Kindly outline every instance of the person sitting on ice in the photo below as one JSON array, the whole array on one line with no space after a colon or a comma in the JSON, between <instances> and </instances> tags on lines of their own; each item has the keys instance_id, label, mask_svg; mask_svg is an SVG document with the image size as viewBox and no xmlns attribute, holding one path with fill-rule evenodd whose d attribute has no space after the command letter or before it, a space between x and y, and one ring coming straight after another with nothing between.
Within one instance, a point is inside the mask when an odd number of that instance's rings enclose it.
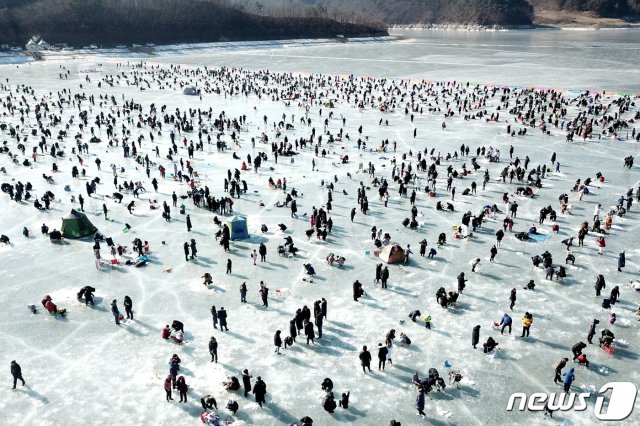
<instances>
[{"instance_id":1,"label":"person sitting on ice","mask_svg":"<svg viewBox=\"0 0 640 426\"><path fill-rule=\"evenodd\" d=\"M226 408L231 411L233 415L235 415L239 408L237 401L233 400L234 399L229 399L226 405Z\"/></svg>"},{"instance_id":2,"label":"person sitting on ice","mask_svg":"<svg viewBox=\"0 0 640 426\"><path fill-rule=\"evenodd\" d=\"M599 340L599 346L602 347L609 347L612 345L613 341L615 338L614 334L609 330L608 329L604 329L601 333L601 337Z\"/></svg>"},{"instance_id":3,"label":"person sitting on ice","mask_svg":"<svg viewBox=\"0 0 640 426\"><path fill-rule=\"evenodd\" d=\"M311 264L307 263L303 264L305 268L307 274L312 276L316 274L315 271L315 270Z\"/></svg>"},{"instance_id":4,"label":"person sitting on ice","mask_svg":"<svg viewBox=\"0 0 640 426\"><path fill-rule=\"evenodd\" d=\"M578 356L577 361L579 365L585 366L588 368L590 363L585 354L582 354Z\"/></svg>"},{"instance_id":5,"label":"person sitting on ice","mask_svg":"<svg viewBox=\"0 0 640 426\"><path fill-rule=\"evenodd\" d=\"M499 344L491 337L490 336L484 344L483 343L484 353L489 353L493 351Z\"/></svg>"},{"instance_id":6,"label":"person sitting on ice","mask_svg":"<svg viewBox=\"0 0 640 426\"><path fill-rule=\"evenodd\" d=\"M174 320L171 325L171 328L175 331L179 331L184 332L184 326L182 322L177 320Z\"/></svg>"},{"instance_id":7,"label":"person sitting on ice","mask_svg":"<svg viewBox=\"0 0 640 426\"><path fill-rule=\"evenodd\" d=\"M523 286L523 289L528 290L534 290L535 286L534 280L530 280L524 288Z\"/></svg>"},{"instance_id":8,"label":"person sitting on ice","mask_svg":"<svg viewBox=\"0 0 640 426\"><path fill-rule=\"evenodd\" d=\"M203 284L205 285L209 285L212 284L212 278L211 274L207 272L201 278L205 279L204 280Z\"/></svg>"},{"instance_id":9,"label":"person sitting on ice","mask_svg":"<svg viewBox=\"0 0 640 426\"><path fill-rule=\"evenodd\" d=\"M178 331L176 334L171 336L171 339L177 344L181 346L184 340L184 334L182 331Z\"/></svg>"},{"instance_id":10,"label":"person sitting on ice","mask_svg":"<svg viewBox=\"0 0 640 426\"><path fill-rule=\"evenodd\" d=\"M168 340L172 333L170 328L169 325L166 325L165 328L162 329L161 335L162 339Z\"/></svg>"},{"instance_id":11,"label":"person sitting on ice","mask_svg":"<svg viewBox=\"0 0 640 426\"><path fill-rule=\"evenodd\" d=\"M225 390L230 391L236 391L240 388L240 384L237 378L238 377L233 376L229 377L228 375L227 379L223 383Z\"/></svg>"}]
</instances>

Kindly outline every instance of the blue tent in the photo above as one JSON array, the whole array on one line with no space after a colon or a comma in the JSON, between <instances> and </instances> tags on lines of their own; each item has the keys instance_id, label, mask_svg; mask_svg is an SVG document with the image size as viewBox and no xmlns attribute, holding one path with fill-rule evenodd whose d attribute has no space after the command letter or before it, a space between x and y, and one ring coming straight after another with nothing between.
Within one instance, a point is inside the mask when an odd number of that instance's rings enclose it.
<instances>
[{"instance_id":1,"label":"blue tent","mask_svg":"<svg viewBox=\"0 0 640 426\"><path fill-rule=\"evenodd\" d=\"M247 227L246 218L236 215L228 219L227 223L229 227L231 240L246 239L250 237L248 231Z\"/></svg>"}]
</instances>

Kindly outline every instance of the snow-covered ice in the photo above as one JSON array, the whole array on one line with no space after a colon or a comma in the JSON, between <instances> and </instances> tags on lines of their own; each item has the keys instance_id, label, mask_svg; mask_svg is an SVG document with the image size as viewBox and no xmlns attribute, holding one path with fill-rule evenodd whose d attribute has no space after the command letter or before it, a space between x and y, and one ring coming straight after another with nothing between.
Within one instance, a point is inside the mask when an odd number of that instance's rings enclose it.
<instances>
[{"instance_id":1,"label":"snow-covered ice","mask_svg":"<svg viewBox=\"0 0 640 426\"><path fill-rule=\"evenodd\" d=\"M195 229L187 233L184 217L173 207L171 224L146 205L148 199L169 200L171 193L186 194L187 185L159 177L156 166L150 173L161 182L155 194L142 166L122 157L121 148L107 148L105 129L96 130L104 142L91 145L83 160L88 178L71 179L73 137L78 131L77 108L63 108L62 122L77 117L62 144L68 154L60 160L43 155L30 168L12 163L6 154L0 155L1 183L32 182L34 196L50 190L57 195L50 212L39 212L29 203L17 204L1 193L0 233L10 236L12 245L0 245L0 300L5 323L0 335L5 383L0 389L2 424L199 424L201 395L215 395L222 419L235 419L234 424L269 425L290 424L309 414L317 425L348 423L385 426L393 417L404 424L505 424L528 423L595 424L592 410L555 413L552 421L535 412L505 412L511 392L559 392L552 380L554 364L578 341L585 341L592 318L601 320L597 331L610 327L620 344L613 358L592 344L585 351L593 365L588 369L576 366L576 387L595 391L609 381L640 382L637 343L638 294L627 283L638 276L638 209L636 204L624 218L615 217L604 254L598 257L594 235L587 236L584 249L575 247L576 263L563 281L545 281L544 270L531 268L531 256L550 250L556 264L564 264L565 248L559 241L576 234L581 221L591 221L593 208L600 202L606 212L627 189L638 187L638 168L623 169L623 157L638 153L636 142L605 139L567 144L559 128L547 136L532 128L524 137L509 137L505 132L507 113L501 110L501 125L463 119L457 114L441 130L442 114L417 114L413 125L401 109L386 114L370 108L361 111L340 100L332 110L311 107L309 116L319 134L330 111L329 131L337 135L344 116L350 139L329 146L326 158L315 158L317 171L311 172L312 149L302 150L292 164L286 156L274 164L269 145L249 141L264 132L274 141L273 122L295 114L295 129L281 132L291 141L309 136L310 128L298 125L305 109L264 97L204 94L202 99L182 95L180 90L118 85L97 87L98 80L108 73L132 73L132 67L116 68L117 57L97 57L0 66L1 81L32 86L37 98L57 99L56 92L65 89L97 97L89 115L89 127L100 112L109 113L111 106L99 107L101 93L140 103L146 115L151 104L167 106L167 113L196 107L232 118L247 114L247 128L240 133L240 145L222 153L206 143L192 161L200 182L219 198L227 169L239 168L246 156L266 152L269 158L258 173L242 172L250 190L234 203L234 211L246 215L252 239L233 242L227 255L214 239L213 214L184 200ZM377 175L391 180L391 159L412 150L414 167L416 152L429 148L446 155L465 144L474 152L480 146L500 148L503 160L496 164L479 157L480 171L456 181L455 213L435 211L435 201L446 201L446 165L471 167L469 156L439 166L437 198L418 192L419 230L404 228L400 222L409 215L410 204L391 184L389 206L385 208L366 174L358 173L358 164L374 163ZM150 263L145 267L95 268L91 240L70 240L68 245L53 245L38 231L43 223L58 230L76 195L86 196L84 210L102 234L130 247L134 238L150 241ZM549 221L538 228L552 236L544 242L521 242L508 232L492 265L488 253L503 218L490 219L468 240L453 239L453 228L467 209L477 214L484 205L498 203L507 191L521 204L513 231L525 231L538 220L538 209L551 204L558 212L559 234L552 234ZM325 297L329 305L322 338L310 347L301 339L279 356L273 354L273 333L279 328L285 336L296 309ZM549 173L535 199L514 196L518 183L504 184L495 180L507 164L510 144L521 159L528 154L532 166L548 164L553 151L561 164L561 173ZM374 225L414 251L409 266L391 265L388 290L372 284L377 261L369 235ZM423 377L432 366L446 376L445 360L464 375L460 387L427 394L425 421L415 416L415 393L410 380L416 370ZM357 358L363 344L369 347L376 361L375 348L392 328L411 337L412 346L395 346L393 363L384 371L363 375ZM327 193L320 183L334 179L333 230L326 242L305 238L311 208L326 205ZM230 395L221 385L227 374L239 377L244 368L266 380L268 395L264 410L240 392ZM120 206L104 196L113 193L111 163L126 168L119 180L142 180L149 191L141 195L133 215L125 211L130 194ZM190 387L188 404L166 403L162 387L172 353L182 357L181 372ZM621 301L610 310L619 316L615 325L608 325L609 312L602 309L592 287L599 272L607 277L606 295L615 284L621 287ZM351 390L350 408L329 415L322 409L320 384L325 376L333 379L336 396ZM173 172L173 164L164 158L170 144L168 127L155 140L163 156L156 160L148 129L131 127L133 139L145 135L140 152ZM289 209L274 207L286 194L268 188L267 178L287 178L287 187L298 189L298 219L291 219ZM469 280L456 309L443 310L435 301L436 289L456 290L456 276L463 270ZM109 311L111 299L117 299L121 312L125 294L133 299L135 319L117 328ZM385 138L398 143L397 153L361 152L355 145L360 124L372 148ZM492 324L509 311L509 291L517 287L513 336L502 336ZM69 312L65 319L51 317L42 309L33 316L25 306L39 303L45 293ZM186 345L178 346L160 339L161 328L177 319L185 323ZM605 176L581 202L570 190L577 178L594 177L598 171ZM498 341L500 350L487 355L471 347L471 329L481 324L480 346L491 335ZM348 219L361 181L368 187L370 214L357 213L353 223ZM432 261L418 255L419 241L426 238L432 248L441 232L447 233L447 242ZM229 333L213 329L209 310L212 303L229 311ZM28 386L10 390L9 362L14 359L20 363ZM290 234L302 252L295 258L279 257L275 249ZM88 308L76 300L76 292L86 284L96 287L96 307ZM87 61L101 61L104 70L86 82L76 67ZM198 243L199 259L185 263L181 245L193 237ZM530 338L520 338L520 319L526 310L535 315ZM432 316L431 330L406 318L414 308ZM249 255L263 241L268 249L267 262L253 265ZM213 334L219 341L219 363L210 363L207 344ZM573 214L560 214L558 195L570 193ZM269 306L263 309L258 292L261 279L271 288ZM344 268L327 266L325 259L330 252L347 257ZM367 293L358 303L352 300L352 282L360 279ZM96 197L87 197L83 185L96 176L101 178ZM312 283L304 280L303 263L311 262L318 272ZM24 94L32 109L23 126L36 129L32 96ZM616 271L617 254L626 249L627 265L621 274ZM240 304L239 285L245 280L249 288L248 304ZM234 417L223 407L232 396L241 408ZM19 125L20 114L0 116L0 123ZM41 178L51 174L52 160L60 167L51 186ZM27 158L40 138L26 133ZM474 180L479 194L465 197L461 193ZM488 168L493 180L481 191L483 169ZM207 289L200 278L206 272L212 273L214 285ZM115 222L104 221L101 204L106 203ZM640 414L637 401L635 412L623 423L637 424ZM68 80L58 79L61 65L72 71ZM470 272L469 260L482 258L476 274ZM23 161L7 133L0 136ZM233 274L224 275L226 259L233 260ZM533 292L521 289L532 278L537 284ZM487 101L489 114L496 111L496 99ZM161 55L152 59L157 64L171 61ZM340 154L350 157L349 164L339 164ZM295 56L286 66L297 72ZM287 224L286 234L278 231L277 223ZM102 160L102 172L94 164L96 156ZM124 222L132 225L130 233L123 233ZM635 105L624 117L632 117L638 109ZM34 236L21 236L26 225ZM197 132L183 135L196 142ZM254 67L270 65L258 59ZM222 138L232 145L228 132ZM121 121L114 127L120 136Z\"/></svg>"}]
</instances>

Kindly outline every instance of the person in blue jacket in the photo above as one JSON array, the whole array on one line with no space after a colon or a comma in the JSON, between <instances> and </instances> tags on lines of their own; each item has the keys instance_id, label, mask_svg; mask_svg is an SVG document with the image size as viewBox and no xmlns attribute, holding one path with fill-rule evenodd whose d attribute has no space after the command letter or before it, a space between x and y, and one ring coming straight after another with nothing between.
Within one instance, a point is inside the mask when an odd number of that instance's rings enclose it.
<instances>
[{"instance_id":1,"label":"person in blue jacket","mask_svg":"<svg viewBox=\"0 0 640 426\"><path fill-rule=\"evenodd\" d=\"M567 372L563 374L564 378L564 391L569 393L571 385L575 379L574 370L574 368L570 368Z\"/></svg>"},{"instance_id":2,"label":"person in blue jacket","mask_svg":"<svg viewBox=\"0 0 640 426\"><path fill-rule=\"evenodd\" d=\"M505 328L508 327L509 331L509 334L511 334L512 328L512 319L509 315L505 313L499 325L502 326L501 330L501 334L503 334Z\"/></svg>"}]
</instances>

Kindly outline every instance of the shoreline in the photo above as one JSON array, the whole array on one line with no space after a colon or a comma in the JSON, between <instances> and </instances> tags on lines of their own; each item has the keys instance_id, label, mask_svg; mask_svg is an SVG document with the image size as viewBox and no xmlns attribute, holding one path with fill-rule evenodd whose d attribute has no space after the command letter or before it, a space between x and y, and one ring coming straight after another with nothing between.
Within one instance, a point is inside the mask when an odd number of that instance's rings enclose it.
<instances>
[{"instance_id":1,"label":"shoreline","mask_svg":"<svg viewBox=\"0 0 640 426\"><path fill-rule=\"evenodd\" d=\"M419 24L397 25L390 25L388 29L391 36L393 30L446 31L473 32L494 32L517 31L547 30L564 31L588 31L611 30L636 30L640 29L640 23L630 23L626 25L614 26L582 25L574 25L570 24L562 25L555 25L549 24L535 23L531 25L517 25L511 26L493 25L489 26L485 25L469 24Z\"/></svg>"}]
</instances>

